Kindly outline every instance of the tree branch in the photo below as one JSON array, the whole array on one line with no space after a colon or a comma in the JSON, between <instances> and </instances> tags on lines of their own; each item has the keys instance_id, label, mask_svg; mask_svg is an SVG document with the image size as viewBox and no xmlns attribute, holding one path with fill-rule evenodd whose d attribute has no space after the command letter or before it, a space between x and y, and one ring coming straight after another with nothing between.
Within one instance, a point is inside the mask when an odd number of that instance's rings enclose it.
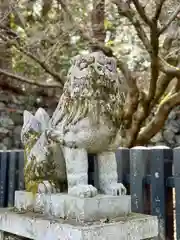
<instances>
[{"instance_id":1,"label":"tree branch","mask_svg":"<svg viewBox=\"0 0 180 240\"><path fill-rule=\"evenodd\" d=\"M148 52L149 53L151 53L151 47L150 42L143 28L141 23L140 22L137 18L136 13L127 3L128 2L122 2L118 0L114 0L114 2L116 5L118 9L119 15L122 16L126 17L132 24L136 30L138 36L142 42L144 46Z\"/></svg>"},{"instance_id":2,"label":"tree branch","mask_svg":"<svg viewBox=\"0 0 180 240\"><path fill-rule=\"evenodd\" d=\"M105 14L105 0L93 0L93 8L91 14L91 22L92 34L93 38L97 39L97 41L104 43L106 35L104 24Z\"/></svg>"},{"instance_id":3,"label":"tree branch","mask_svg":"<svg viewBox=\"0 0 180 240\"><path fill-rule=\"evenodd\" d=\"M80 33L80 34L82 38L90 43L92 48L96 48L99 50L103 51L105 55L112 57L112 56L116 58L117 62L117 65L122 72L127 82L128 86L130 86L131 84L131 89L133 84L134 86L135 83L135 79L133 79L131 71L129 70L127 65L120 60L113 56L113 52L112 52L111 48L105 46L102 42L97 40L96 38L91 38L87 33L86 35L86 31L79 26L80 25L75 24L76 22L73 18L73 17L67 6L63 0L58 0L58 1L61 5L62 9L67 13L72 23Z\"/></svg>"},{"instance_id":4,"label":"tree branch","mask_svg":"<svg viewBox=\"0 0 180 240\"><path fill-rule=\"evenodd\" d=\"M168 115L172 109L176 106L180 104L180 92L173 94L172 96L161 105L160 106L156 113L154 117L147 126L142 129L139 134L137 139L136 144L140 145L143 144L147 144L150 139L160 130L168 116Z\"/></svg>"},{"instance_id":5,"label":"tree branch","mask_svg":"<svg viewBox=\"0 0 180 240\"><path fill-rule=\"evenodd\" d=\"M13 46L17 48L17 50L18 50L24 54L28 57L35 61L37 63L49 74L57 81L58 81L61 86L62 88L64 84L64 80L61 77L57 72L55 72L48 67L45 63L45 62L41 60L31 53L18 45L19 44L13 43Z\"/></svg>"},{"instance_id":6,"label":"tree branch","mask_svg":"<svg viewBox=\"0 0 180 240\"><path fill-rule=\"evenodd\" d=\"M166 0L159 0L158 4L156 1L156 10L153 18L157 20L158 20L161 13L161 12L163 5L164 4Z\"/></svg>"},{"instance_id":7,"label":"tree branch","mask_svg":"<svg viewBox=\"0 0 180 240\"><path fill-rule=\"evenodd\" d=\"M153 101L152 99L150 106L151 104L151 109L153 109L153 108L158 102L166 90L169 84L174 78L174 76L163 74L159 77L159 78L157 86L155 95Z\"/></svg>"},{"instance_id":8,"label":"tree branch","mask_svg":"<svg viewBox=\"0 0 180 240\"><path fill-rule=\"evenodd\" d=\"M135 143L139 132L142 124L146 119L148 115L149 111L149 106L147 101L146 100L147 97L145 93L143 92L141 92L139 96L138 104L136 112L133 114L132 119L131 128L129 128L126 134L127 140L127 147L131 147L134 146Z\"/></svg>"},{"instance_id":9,"label":"tree branch","mask_svg":"<svg viewBox=\"0 0 180 240\"><path fill-rule=\"evenodd\" d=\"M140 16L143 20L148 26L151 26L152 21L151 23L151 21L146 14L144 9L141 5L139 1L140 0L132 0L132 1L134 4L136 9Z\"/></svg>"},{"instance_id":10,"label":"tree branch","mask_svg":"<svg viewBox=\"0 0 180 240\"><path fill-rule=\"evenodd\" d=\"M112 57L112 51L108 46L107 48L104 44L104 42L99 41L94 37L92 37L88 34L86 33L88 32L79 25L75 23L77 22L73 19L73 16L69 10L67 6L63 0L58 0L58 2L61 6L64 11L68 16L71 22L73 27L78 31L80 35L84 40L89 42L90 43L92 48L96 48L102 51L107 55L111 55Z\"/></svg>"},{"instance_id":11,"label":"tree branch","mask_svg":"<svg viewBox=\"0 0 180 240\"><path fill-rule=\"evenodd\" d=\"M174 22L168 29L167 35L165 39L164 40L162 48L163 51L162 54L163 57L166 57L170 50L172 46L174 40L175 41L177 39L178 35L178 31L179 27L177 22Z\"/></svg>"},{"instance_id":12,"label":"tree branch","mask_svg":"<svg viewBox=\"0 0 180 240\"><path fill-rule=\"evenodd\" d=\"M133 76L133 75L129 69L127 64L121 60L119 59L117 59L117 67L120 69L124 76L126 80L127 84L129 88L129 89L133 89L132 88L137 90L137 87L136 80Z\"/></svg>"},{"instance_id":13,"label":"tree branch","mask_svg":"<svg viewBox=\"0 0 180 240\"><path fill-rule=\"evenodd\" d=\"M160 36L158 33L158 21L163 5L166 0L159 0L156 4L156 10L153 18L152 19L150 27L150 40L152 52L150 55L151 59L151 77L149 91L148 96L148 98L149 104L153 98L156 92L156 87L159 76L159 36Z\"/></svg>"},{"instance_id":14,"label":"tree branch","mask_svg":"<svg viewBox=\"0 0 180 240\"><path fill-rule=\"evenodd\" d=\"M133 117L131 125L126 134L128 147L130 147L136 144L136 139L138 139L138 134L140 130L142 125L148 116L149 116L150 112L154 105L159 99L164 91L162 91L162 87L165 90L169 83L174 77L178 77L180 72L179 73L179 68L173 66L166 62L166 60L161 57L159 53L159 39L158 18L165 0L160 0L159 5L157 5L156 11L154 17L150 20L146 16L145 12L138 0L132 0L136 8L136 9L140 16L150 28L150 41L145 32L139 19L137 18L136 13L127 2L116 0L114 0L116 5L118 9L119 14L127 18L132 24L135 28L138 35L149 54L151 58L151 80L148 95L140 91L139 99L137 101L137 107L136 112L133 112ZM165 73L161 78L160 86L158 83L158 89L156 90L157 83L159 78L159 69ZM126 105L125 110L126 112Z\"/></svg>"},{"instance_id":15,"label":"tree branch","mask_svg":"<svg viewBox=\"0 0 180 240\"><path fill-rule=\"evenodd\" d=\"M11 73L5 70L0 68L0 74L2 74L9 77L17 80L21 82L33 85L40 87L47 88L57 88L61 89L63 88L59 85L55 84L45 84L32 80L30 80L25 77L17 75L18 74Z\"/></svg>"},{"instance_id":16,"label":"tree branch","mask_svg":"<svg viewBox=\"0 0 180 240\"><path fill-rule=\"evenodd\" d=\"M58 2L61 6L64 11L68 16L72 24L72 26L76 28L76 29L80 34L83 38L84 40L88 40L89 41L91 39L91 42L92 40L88 34L86 33L88 32L79 25L75 23L77 22L74 20L72 15L67 6L67 5L64 0L57 0ZM94 41L93 42L94 44Z\"/></svg>"},{"instance_id":17,"label":"tree branch","mask_svg":"<svg viewBox=\"0 0 180 240\"><path fill-rule=\"evenodd\" d=\"M115 2L118 8L119 14L120 14L128 18L129 20L135 28L139 37L144 45L146 49L149 53L151 57L151 78L149 91L148 96L148 98L149 102L153 97L156 90L156 84L159 74L159 58L158 60L159 41L157 33L158 32L157 23L156 19L151 21L146 15L146 14L143 8L140 4L138 0L132 0L136 8L136 9L143 20L149 25L151 30L150 41L149 40L139 20L137 19L135 11L126 3L121 3L123 2L117 1Z\"/></svg>"},{"instance_id":18,"label":"tree branch","mask_svg":"<svg viewBox=\"0 0 180 240\"><path fill-rule=\"evenodd\" d=\"M158 30L157 24L157 20L155 19L153 19L150 28L150 36L151 50L152 50L150 54L151 62L151 76L149 89L148 96L148 101L150 102L154 96L154 95L156 91L156 86L159 75L159 60L158 56L159 52L159 38L157 34Z\"/></svg>"},{"instance_id":19,"label":"tree branch","mask_svg":"<svg viewBox=\"0 0 180 240\"><path fill-rule=\"evenodd\" d=\"M127 127L131 124L132 120L133 113L136 111L138 105L139 91L136 80L128 68L127 64L122 61L118 59L117 62L117 67L120 69L124 76L126 80L126 82L128 86L128 92L126 100L125 107L123 111L123 117L124 123L126 126Z\"/></svg>"},{"instance_id":20,"label":"tree branch","mask_svg":"<svg viewBox=\"0 0 180 240\"><path fill-rule=\"evenodd\" d=\"M178 67L173 66L168 63L162 58L160 58L160 63L159 61L160 65L160 70L166 74L169 75L173 75L171 76L178 77L179 79L180 75L180 68Z\"/></svg>"},{"instance_id":21,"label":"tree branch","mask_svg":"<svg viewBox=\"0 0 180 240\"><path fill-rule=\"evenodd\" d=\"M146 49L151 56L152 52L152 49L151 44L145 32L142 27L142 26L140 22L136 17L136 14L133 9L131 9L128 4L117 0L113 0L116 5L118 9L119 14L129 19L129 20L135 28L139 37L141 40ZM161 71L167 74L173 75L179 77L180 71L180 69L173 66L167 63L162 57L158 57L159 66ZM176 12L179 12L180 10L176 10ZM169 26L168 24L167 28ZM177 13L176 14L177 16Z\"/></svg>"},{"instance_id":22,"label":"tree branch","mask_svg":"<svg viewBox=\"0 0 180 240\"><path fill-rule=\"evenodd\" d=\"M160 29L158 34L160 35L166 31L166 30L175 19L180 12L180 5L179 5L170 17L165 25Z\"/></svg>"},{"instance_id":23,"label":"tree branch","mask_svg":"<svg viewBox=\"0 0 180 240\"><path fill-rule=\"evenodd\" d=\"M146 119L149 115L150 112L165 91L165 90L170 82L174 77L173 75L167 75L163 74L165 75L161 75L160 81L158 87L158 88L156 91L156 96L154 93L153 98L150 102L146 100L147 98L147 96L141 92L140 91L139 99L137 102L138 104L136 112L134 110L133 115L133 117L131 127L132 128L128 129L127 136L127 145L128 147L132 147L135 143L136 145L136 139L138 138L138 134L140 130L142 124ZM131 102L131 108L133 108L133 104ZM128 106L128 103L125 107L125 112L126 110L126 106Z\"/></svg>"},{"instance_id":24,"label":"tree branch","mask_svg":"<svg viewBox=\"0 0 180 240\"><path fill-rule=\"evenodd\" d=\"M61 87L64 85L64 82L60 75L56 72L55 72L46 65L45 62L40 59L28 51L24 49L24 48L20 46L20 40L19 36L12 40L7 38L1 34L0 37L3 41L6 41L4 42L12 46L13 46L22 53L24 54L33 60L37 63L49 74L59 83L60 83ZM14 32L10 31L11 34Z\"/></svg>"},{"instance_id":25,"label":"tree branch","mask_svg":"<svg viewBox=\"0 0 180 240\"><path fill-rule=\"evenodd\" d=\"M161 73L161 74L158 79L155 93L153 98L150 103L150 111L152 110L159 101L165 92L170 83L176 76L172 74L167 74ZM180 66L180 64L177 64L177 68L179 68ZM178 78L177 81L179 81Z\"/></svg>"},{"instance_id":26,"label":"tree branch","mask_svg":"<svg viewBox=\"0 0 180 240\"><path fill-rule=\"evenodd\" d=\"M77 30L82 38L90 44L91 49L94 49L94 52L97 49L103 51L105 55L112 57L113 53L111 49L111 48L105 46L104 43L105 42L97 41L99 40L95 38L97 37L91 37L84 28L76 23L76 21L73 17L72 13L71 12L68 8L67 5L64 0L57 0L58 2L61 6L64 11L68 16L71 22L73 27ZM103 23L104 25L104 20Z\"/></svg>"}]
</instances>

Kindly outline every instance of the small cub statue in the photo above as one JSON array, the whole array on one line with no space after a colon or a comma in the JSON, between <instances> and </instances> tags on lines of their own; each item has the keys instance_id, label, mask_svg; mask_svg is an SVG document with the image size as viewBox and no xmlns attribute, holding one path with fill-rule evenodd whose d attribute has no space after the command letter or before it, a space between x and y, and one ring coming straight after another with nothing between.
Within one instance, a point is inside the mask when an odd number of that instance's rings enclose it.
<instances>
[{"instance_id":1,"label":"small cub statue","mask_svg":"<svg viewBox=\"0 0 180 240\"><path fill-rule=\"evenodd\" d=\"M122 183L118 183L115 153L121 141L122 121L122 109L124 101L124 97L116 68L116 62L114 58L107 57L101 52L95 52L85 55L79 55L73 58L71 66L57 107L51 118L48 115L45 110L40 107L34 115L24 110L24 122L21 134L22 143L24 144L26 159L25 170L25 183L27 191L46 193L52 193L66 191L71 195L79 197L92 197L96 196L98 192L110 195L126 195L126 190ZM99 188L98 190L93 186L88 184L88 153L96 154L96 158L98 165Z\"/></svg>"}]
</instances>

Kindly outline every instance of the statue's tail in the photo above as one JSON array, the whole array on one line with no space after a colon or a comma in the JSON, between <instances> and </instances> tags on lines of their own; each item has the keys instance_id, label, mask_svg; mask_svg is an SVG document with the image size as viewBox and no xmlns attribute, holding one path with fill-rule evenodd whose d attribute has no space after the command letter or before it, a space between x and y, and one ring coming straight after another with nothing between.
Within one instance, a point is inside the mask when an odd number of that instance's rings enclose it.
<instances>
[{"instance_id":1,"label":"statue's tail","mask_svg":"<svg viewBox=\"0 0 180 240\"><path fill-rule=\"evenodd\" d=\"M50 140L50 142L46 132L51 128L48 114L47 114L43 108L39 108L34 116L30 113L28 111L24 111L24 122L21 133L21 140L24 145L25 149L25 158L26 162L24 171L25 175L25 182L26 188L34 192L37 192L37 188L39 183L41 183L45 180L51 180L55 185L58 189L62 184L66 183L66 173L65 162L62 151L61 146L54 142Z\"/></svg>"},{"instance_id":2,"label":"statue's tail","mask_svg":"<svg viewBox=\"0 0 180 240\"><path fill-rule=\"evenodd\" d=\"M45 160L47 156L48 152L48 140L46 136L46 130L48 127L50 118L49 117L45 110L41 108L39 108L35 114L34 116L29 112L28 111L24 111L24 121L23 126L21 132L21 140L25 148L25 149L27 160L31 160L33 156L34 157L40 161Z\"/></svg>"}]
</instances>

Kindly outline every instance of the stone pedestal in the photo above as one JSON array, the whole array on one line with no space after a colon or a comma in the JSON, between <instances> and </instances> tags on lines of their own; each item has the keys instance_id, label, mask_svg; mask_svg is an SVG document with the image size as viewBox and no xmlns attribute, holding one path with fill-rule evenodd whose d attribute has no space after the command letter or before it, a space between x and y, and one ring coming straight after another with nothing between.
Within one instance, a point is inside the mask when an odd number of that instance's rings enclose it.
<instances>
[{"instance_id":1,"label":"stone pedestal","mask_svg":"<svg viewBox=\"0 0 180 240\"><path fill-rule=\"evenodd\" d=\"M17 191L15 195L15 208L11 209L0 209L0 232L7 232L31 239L40 240L120 240L138 240L156 237L158 234L158 222L156 217L140 214L131 213L131 200L130 196L116 196L99 195L93 198L78 198L70 196L66 194L38 195L34 196L30 193L21 191ZM4 239L2 235L0 239Z\"/></svg>"},{"instance_id":2,"label":"stone pedestal","mask_svg":"<svg viewBox=\"0 0 180 240\"><path fill-rule=\"evenodd\" d=\"M23 191L16 191L15 196L15 208L20 211L25 210L32 210L38 213L43 213L46 215L53 216L59 218L65 218L74 219L82 221L92 221L99 220L103 218L112 218L122 216L126 216L131 213L131 197L126 195L127 196L116 196L102 195L98 195L92 198L84 198L74 197L67 194L59 193L61 194L53 194L49 195L37 194L34 198L32 193Z\"/></svg>"},{"instance_id":3,"label":"stone pedestal","mask_svg":"<svg viewBox=\"0 0 180 240\"><path fill-rule=\"evenodd\" d=\"M16 213L11 211L7 209L0 209L0 231L8 232L31 239L40 240L137 240L155 237L158 233L158 226L156 217L152 216L148 216L139 214L131 214L127 217L121 217L110 220L108 223L102 221L97 221L86 223L77 222L76 220L66 220L60 219L50 218L34 213Z\"/></svg>"}]
</instances>

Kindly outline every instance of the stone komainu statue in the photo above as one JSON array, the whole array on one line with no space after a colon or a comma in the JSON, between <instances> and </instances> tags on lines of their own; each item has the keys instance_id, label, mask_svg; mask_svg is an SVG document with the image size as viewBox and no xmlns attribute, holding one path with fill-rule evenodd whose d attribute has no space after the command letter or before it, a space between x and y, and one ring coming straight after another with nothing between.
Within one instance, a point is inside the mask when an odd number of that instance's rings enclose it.
<instances>
[{"instance_id":1,"label":"stone komainu statue","mask_svg":"<svg viewBox=\"0 0 180 240\"><path fill-rule=\"evenodd\" d=\"M99 190L105 194L118 195L125 194L126 190L122 184L117 182L117 168L115 156L115 152L119 145L121 139L122 123L121 114L124 101L123 95L116 68L116 63L114 59L106 56L101 52L95 52L84 56L80 55L76 56L72 61L72 65L69 71L63 91L57 107L51 119L45 111L41 108L38 109L34 116L30 113L24 110L24 123L21 134L22 141L24 145L26 157L25 172L25 178L26 190L33 191L47 192L64 191L63 186L68 189L68 194L84 197L94 197L97 193L97 189L93 186L88 184L88 153L92 153L97 154L99 182Z\"/></svg>"}]
</instances>

